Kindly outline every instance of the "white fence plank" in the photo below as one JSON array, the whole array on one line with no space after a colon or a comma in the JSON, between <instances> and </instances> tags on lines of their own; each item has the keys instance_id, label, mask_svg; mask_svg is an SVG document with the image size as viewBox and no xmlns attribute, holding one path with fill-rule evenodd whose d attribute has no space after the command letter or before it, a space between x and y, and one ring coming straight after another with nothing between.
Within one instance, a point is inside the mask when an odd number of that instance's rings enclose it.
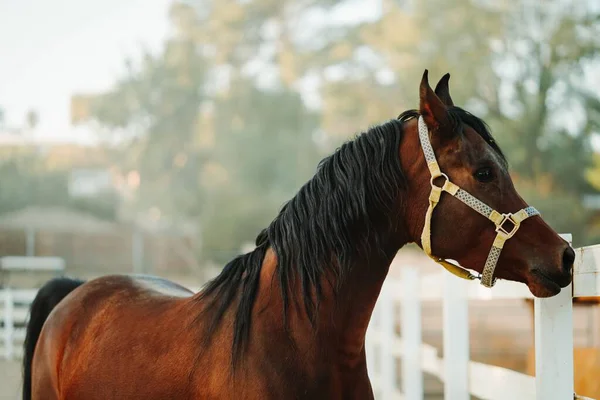
<instances>
[{"instance_id":1,"label":"white fence plank","mask_svg":"<svg viewBox=\"0 0 600 400\"><path fill-rule=\"evenodd\" d=\"M381 306L381 298L379 298L374 308L365 337L367 371L370 380L371 386L376 398L379 398L380 388L380 374L378 362L379 349L380 339L379 341L380 331L379 326L380 314L379 310Z\"/></svg>"},{"instance_id":2,"label":"white fence plank","mask_svg":"<svg viewBox=\"0 0 600 400\"><path fill-rule=\"evenodd\" d=\"M422 400L424 396L423 387L423 378L421 362L422 337L421 302L419 296L419 278L418 271L413 267L402 269L401 279L403 299L401 303L401 326L403 339L402 348L402 385L404 396L406 400Z\"/></svg>"},{"instance_id":3,"label":"white fence plank","mask_svg":"<svg viewBox=\"0 0 600 400\"><path fill-rule=\"evenodd\" d=\"M11 317L13 325L17 325L17 324L21 325L25 323L27 319L29 313L27 308L23 307L16 307L14 303L9 307L3 307L2 312L2 319L4 320L5 315L9 312L8 309L12 307L12 315Z\"/></svg>"},{"instance_id":4,"label":"white fence plank","mask_svg":"<svg viewBox=\"0 0 600 400\"><path fill-rule=\"evenodd\" d=\"M469 361L469 393L480 398L488 400L530 400L535 398L535 378L529 375L521 373L500 367L472 361ZM427 344L422 344L420 350L420 363L423 371L428 373L438 378L443 382L446 380L444 371L445 365L445 360L440 357L436 348ZM405 349L404 340L397 339L397 344L398 348ZM404 350L396 353L396 355L404 358Z\"/></svg>"},{"instance_id":5,"label":"white fence plank","mask_svg":"<svg viewBox=\"0 0 600 400\"><path fill-rule=\"evenodd\" d=\"M57 257L39 257L17 256L6 256L0 258L0 269L5 270L16 270L23 271L27 270L42 271L50 271L59 272L65 270L65 262L63 258Z\"/></svg>"},{"instance_id":6,"label":"white fence plank","mask_svg":"<svg viewBox=\"0 0 600 400\"><path fill-rule=\"evenodd\" d=\"M446 400L469 400L469 334L467 288L468 282L446 272L444 276L443 330L444 370L444 391Z\"/></svg>"},{"instance_id":7,"label":"white fence plank","mask_svg":"<svg viewBox=\"0 0 600 400\"><path fill-rule=\"evenodd\" d=\"M13 301L16 303L20 303L25 304L28 309L31 302L32 303L38 291L37 289L11 289Z\"/></svg>"},{"instance_id":8,"label":"white fence plank","mask_svg":"<svg viewBox=\"0 0 600 400\"><path fill-rule=\"evenodd\" d=\"M471 361L469 364L470 368L470 383L469 392L473 395L479 398L489 400L530 400L536 398L536 386L534 377L514 371L496 366ZM546 399L553 399L551 397Z\"/></svg>"},{"instance_id":9,"label":"white fence plank","mask_svg":"<svg viewBox=\"0 0 600 400\"><path fill-rule=\"evenodd\" d=\"M396 315L394 307L395 305L392 287L384 284L380 296L381 302L379 311L380 341L380 375L381 379L379 387L381 391L381 399L386 400L393 400L396 396L396 381L397 377L396 368L396 361L393 355L393 351L396 335L395 329Z\"/></svg>"},{"instance_id":10,"label":"white fence plank","mask_svg":"<svg viewBox=\"0 0 600 400\"><path fill-rule=\"evenodd\" d=\"M4 297L4 316L3 320L4 326L3 325L4 333L4 355L7 360L12 360L13 356L14 339L13 338L14 326L13 313L14 305L12 296L12 292L10 289L6 289L3 291Z\"/></svg>"},{"instance_id":11,"label":"white fence plank","mask_svg":"<svg viewBox=\"0 0 600 400\"><path fill-rule=\"evenodd\" d=\"M534 302L535 326L535 354L537 399L542 400L554 398L559 399L571 398L574 392L573 357L573 317L571 285L553 297L545 299L536 298Z\"/></svg>"},{"instance_id":12,"label":"white fence plank","mask_svg":"<svg viewBox=\"0 0 600 400\"><path fill-rule=\"evenodd\" d=\"M371 382L371 385L374 392L378 392L379 386L377 369L376 362L376 340L373 338L376 334L376 329L370 325L367 331L365 340L366 354L366 360L368 375Z\"/></svg>"},{"instance_id":13,"label":"white fence plank","mask_svg":"<svg viewBox=\"0 0 600 400\"><path fill-rule=\"evenodd\" d=\"M572 301L573 293L571 284L554 297L542 299L538 298L534 299L535 335L536 395L536 399L543 400L552 398L561 399L572 398L574 393L573 336L573 312ZM572 242L571 235L561 235L567 241Z\"/></svg>"},{"instance_id":14,"label":"white fence plank","mask_svg":"<svg viewBox=\"0 0 600 400\"><path fill-rule=\"evenodd\" d=\"M596 297L600 296L600 245L595 245L576 249L576 258L573 277L574 297Z\"/></svg>"}]
</instances>

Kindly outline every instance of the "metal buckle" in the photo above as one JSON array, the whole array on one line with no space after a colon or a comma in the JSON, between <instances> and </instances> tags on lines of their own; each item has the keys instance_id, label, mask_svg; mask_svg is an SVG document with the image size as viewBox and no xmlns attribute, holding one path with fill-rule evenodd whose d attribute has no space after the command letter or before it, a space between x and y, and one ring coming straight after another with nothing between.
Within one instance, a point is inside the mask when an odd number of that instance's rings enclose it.
<instances>
[{"instance_id":1,"label":"metal buckle","mask_svg":"<svg viewBox=\"0 0 600 400\"><path fill-rule=\"evenodd\" d=\"M520 225L520 223L513 219L513 214L509 213L507 214L502 214L503 220L496 226L496 232L501 235L506 239L513 237ZM512 225L513 223L513 227L510 231L503 226L508 220Z\"/></svg>"}]
</instances>

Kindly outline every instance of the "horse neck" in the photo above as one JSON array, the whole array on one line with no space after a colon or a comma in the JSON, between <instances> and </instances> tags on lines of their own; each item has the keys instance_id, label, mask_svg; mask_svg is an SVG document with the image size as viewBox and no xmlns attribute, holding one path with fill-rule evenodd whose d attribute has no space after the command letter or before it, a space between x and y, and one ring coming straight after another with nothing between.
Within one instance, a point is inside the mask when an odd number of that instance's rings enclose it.
<instances>
[{"instance_id":1,"label":"horse neck","mask_svg":"<svg viewBox=\"0 0 600 400\"><path fill-rule=\"evenodd\" d=\"M363 351L366 332L377 300L384 282L387 276L395 251L390 255L377 254L356 262L351 269L347 278L341 286L335 300L335 312L340 314L333 329L335 335L330 335L334 340L344 356L350 361L359 361L364 355Z\"/></svg>"},{"instance_id":2,"label":"horse neck","mask_svg":"<svg viewBox=\"0 0 600 400\"><path fill-rule=\"evenodd\" d=\"M379 253L366 255L359 260L355 260L347 271L342 281L336 283L333 276L324 276L321 280L323 290L318 312L316 331L304 309L301 290L293 289L287 314L288 331L295 339L300 349L328 348L338 353L338 359L346 365L360 363L364 357L364 341L369 322L377 299L395 253L404 243L390 247L386 254ZM273 307L282 307L279 285L275 274L277 263L276 257L270 249L265 258L261 272L260 287L265 289L258 295L259 309L266 305ZM279 313L273 313L273 320L268 324L280 324L284 328ZM315 339L318 343L315 347Z\"/></svg>"}]
</instances>

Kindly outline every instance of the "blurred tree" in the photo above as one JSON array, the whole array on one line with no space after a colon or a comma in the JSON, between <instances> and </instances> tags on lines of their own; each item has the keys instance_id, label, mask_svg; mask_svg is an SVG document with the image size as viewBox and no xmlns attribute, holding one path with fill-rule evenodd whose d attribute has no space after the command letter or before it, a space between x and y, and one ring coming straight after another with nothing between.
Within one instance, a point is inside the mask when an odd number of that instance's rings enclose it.
<instances>
[{"instance_id":1,"label":"blurred tree","mask_svg":"<svg viewBox=\"0 0 600 400\"><path fill-rule=\"evenodd\" d=\"M594 154L594 161L593 166L589 168L586 172L586 177L592 186L598 191L600 191L600 153Z\"/></svg>"},{"instance_id":2,"label":"blurred tree","mask_svg":"<svg viewBox=\"0 0 600 400\"><path fill-rule=\"evenodd\" d=\"M251 241L307 177L310 169L316 167L316 149L312 136L318 124L318 116L306 110L299 95L278 81L268 88L259 89L254 80L239 73L244 63L252 60L242 58L255 44L245 33L250 23L239 9L240 2L212 3L210 18L199 13L189 4L175 3L170 12L176 35L166 43L162 53L157 55L146 54L139 68L130 64L129 75L117 83L114 90L94 101L91 115L104 127L123 137L123 130L128 130L127 155L121 162L121 168L140 171L141 181L136 205L138 210L159 209L162 215L175 220L192 219L197 221L203 233L202 257L223 262L239 251L242 242Z\"/></svg>"},{"instance_id":3,"label":"blurred tree","mask_svg":"<svg viewBox=\"0 0 600 400\"><path fill-rule=\"evenodd\" d=\"M201 163L200 156L190 145L194 143L199 108L205 96L203 85L205 81L206 65L202 56L196 50L193 42L178 37L168 41L160 55L145 53L139 66L134 66L133 62L128 63L128 75L118 82L112 91L96 98L91 107L91 116L103 126L120 137L128 148L123 159L119 160L122 170L138 170L141 178L137 200L140 211L159 206L162 214L187 216L199 213L198 203L203 197L196 175Z\"/></svg>"},{"instance_id":4,"label":"blurred tree","mask_svg":"<svg viewBox=\"0 0 600 400\"><path fill-rule=\"evenodd\" d=\"M39 115L37 111L32 109L30 109L26 114L25 120L26 127L30 130L32 130L36 128L39 122Z\"/></svg>"},{"instance_id":5,"label":"blurred tree","mask_svg":"<svg viewBox=\"0 0 600 400\"><path fill-rule=\"evenodd\" d=\"M487 117L497 134L499 142L506 150L517 178L517 186L527 191L527 200L540 202L540 208L552 226L564 232L573 232L576 245L588 244L591 237L587 229L591 211L583 208L582 195L594 191L584 173L592 164L591 134L599 132L600 127L597 115L600 110L598 93L591 94L583 85L582 77L589 62L597 58L600 44L597 32L600 28L600 16L597 9L582 3L582 7L575 7L563 2L548 4L525 2L515 2L505 18L505 33L495 47L494 70L499 82L497 91L479 92L479 98L487 108Z\"/></svg>"},{"instance_id":6,"label":"blurred tree","mask_svg":"<svg viewBox=\"0 0 600 400\"><path fill-rule=\"evenodd\" d=\"M582 97L581 78L587 62L597 56L600 43L595 33L600 27L600 15L591 9L587 11L559 2L550 5L525 2L517 2L506 19L506 31L502 42L497 43L496 59L498 82L506 88L505 95L498 90L488 96L480 95L497 126L502 126L502 136L498 139L511 146L513 167L523 176L535 181L549 172L558 177L570 176L570 179L556 179L555 185L570 190L580 190L589 186L585 183L584 171L591 161L589 135L598 129L598 119L589 117L600 110L597 94ZM566 154L577 162L567 163L558 159Z\"/></svg>"},{"instance_id":7,"label":"blurred tree","mask_svg":"<svg viewBox=\"0 0 600 400\"><path fill-rule=\"evenodd\" d=\"M205 210L203 219L205 252L218 254L218 261L226 261L238 252L241 244L245 242L252 242L259 231L267 225L277 214L280 208L314 172L321 157L312 138L319 122L318 114L306 110L298 94L282 88L266 91L258 89L251 80L241 79L234 83L228 97L215 100L214 113L214 128L217 140L212 156L213 162L207 166L207 175L214 178L220 167L225 175L220 182L213 183L209 200L204 203Z\"/></svg>"},{"instance_id":8,"label":"blurred tree","mask_svg":"<svg viewBox=\"0 0 600 400\"><path fill-rule=\"evenodd\" d=\"M577 243L587 242L587 211L581 206L581 195L594 189L584 173L592 165L589 137L598 131L600 103L596 93L584 87L582 77L596 57L598 16L592 8L539 4L519 0L485 1L470 0L414 2L383 1L382 16L345 21L333 15L353 1L317 0L179 0L169 10L175 33L158 56L147 54L139 66L130 65L129 74L92 107L95 119L120 136L129 138L121 168L140 171L141 183L137 199L139 209L160 208L163 215L198 220L204 235L204 256L219 260L227 258L245 241L249 241L312 172L320 155L313 139L316 130L333 139L326 143L329 151L341 140L418 104L418 82L425 67L436 77L451 71L453 99L490 123L497 138L508 155L515 180L528 201L538 206L556 229L574 231Z\"/></svg>"}]
</instances>

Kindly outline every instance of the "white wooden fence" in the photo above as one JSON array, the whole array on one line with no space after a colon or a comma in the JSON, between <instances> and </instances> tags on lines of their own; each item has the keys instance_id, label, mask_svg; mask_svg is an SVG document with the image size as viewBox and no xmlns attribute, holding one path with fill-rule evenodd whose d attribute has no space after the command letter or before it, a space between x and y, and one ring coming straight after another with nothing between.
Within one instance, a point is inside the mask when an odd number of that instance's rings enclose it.
<instances>
[{"instance_id":1,"label":"white wooden fence","mask_svg":"<svg viewBox=\"0 0 600 400\"><path fill-rule=\"evenodd\" d=\"M0 288L0 357L10 360L14 358L21 358L23 341L25 337L25 327L28 320L29 308L35 297L38 289L12 289L8 287ZM42 272L61 273L65 268L65 260L59 257L7 256L0 258L0 274L2 274L0 282L4 282L5 274L29 272L36 273Z\"/></svg>"},{"instance_id":2,"label":"white wooden fence","mask_svg":"<svg viewBox=\"0 0 600 400\"><path fill-rule=\"evenodd\" d=\"M19 290L7 288L0 290L0 305L2 312L2 325L0 343L0 356L8 360L17 358L21 358L23 350L23 343L25 336L25 329L28 318L29 308L37 293L37 289L27 289Z\"/></svg>"},{"instance_id":3,"label":"white wooden fence","mask_svg":"<svg viewBox=\"0 0 600 400\"><path fill-rule=\"evenodd\" d=\"M377 399L386 400L398 399L415 400L424 398L423 372L436 376L444 383L444 400L468 400L471 395L488 400L563 400L583 397L574 395L573 352L573 328L572 297L600 297L600 245L576 249L573 283L552 298L534 300L536 378L512 370L470 361L469 352L469 329L468 300L515 299L533 298L527 287L520 283L501 281L492 289L486 289L477 283L459 279L445 271L420 277L418 266L411 267L403 266L401 279L386 280L375 308L366 339L369 374ZM443 302L443 342L444 358L440 358L437 349L422 342L421 321L421 302L425 300L438 300ZM402 367L399 381L396 366L399 359ZM397 323L401 325L402 337L396 334ZM397 303L400 307L400 319L394 310ZM566 239L570 240L570 235L563 235Z\"/></svg>"}]
</instances>

